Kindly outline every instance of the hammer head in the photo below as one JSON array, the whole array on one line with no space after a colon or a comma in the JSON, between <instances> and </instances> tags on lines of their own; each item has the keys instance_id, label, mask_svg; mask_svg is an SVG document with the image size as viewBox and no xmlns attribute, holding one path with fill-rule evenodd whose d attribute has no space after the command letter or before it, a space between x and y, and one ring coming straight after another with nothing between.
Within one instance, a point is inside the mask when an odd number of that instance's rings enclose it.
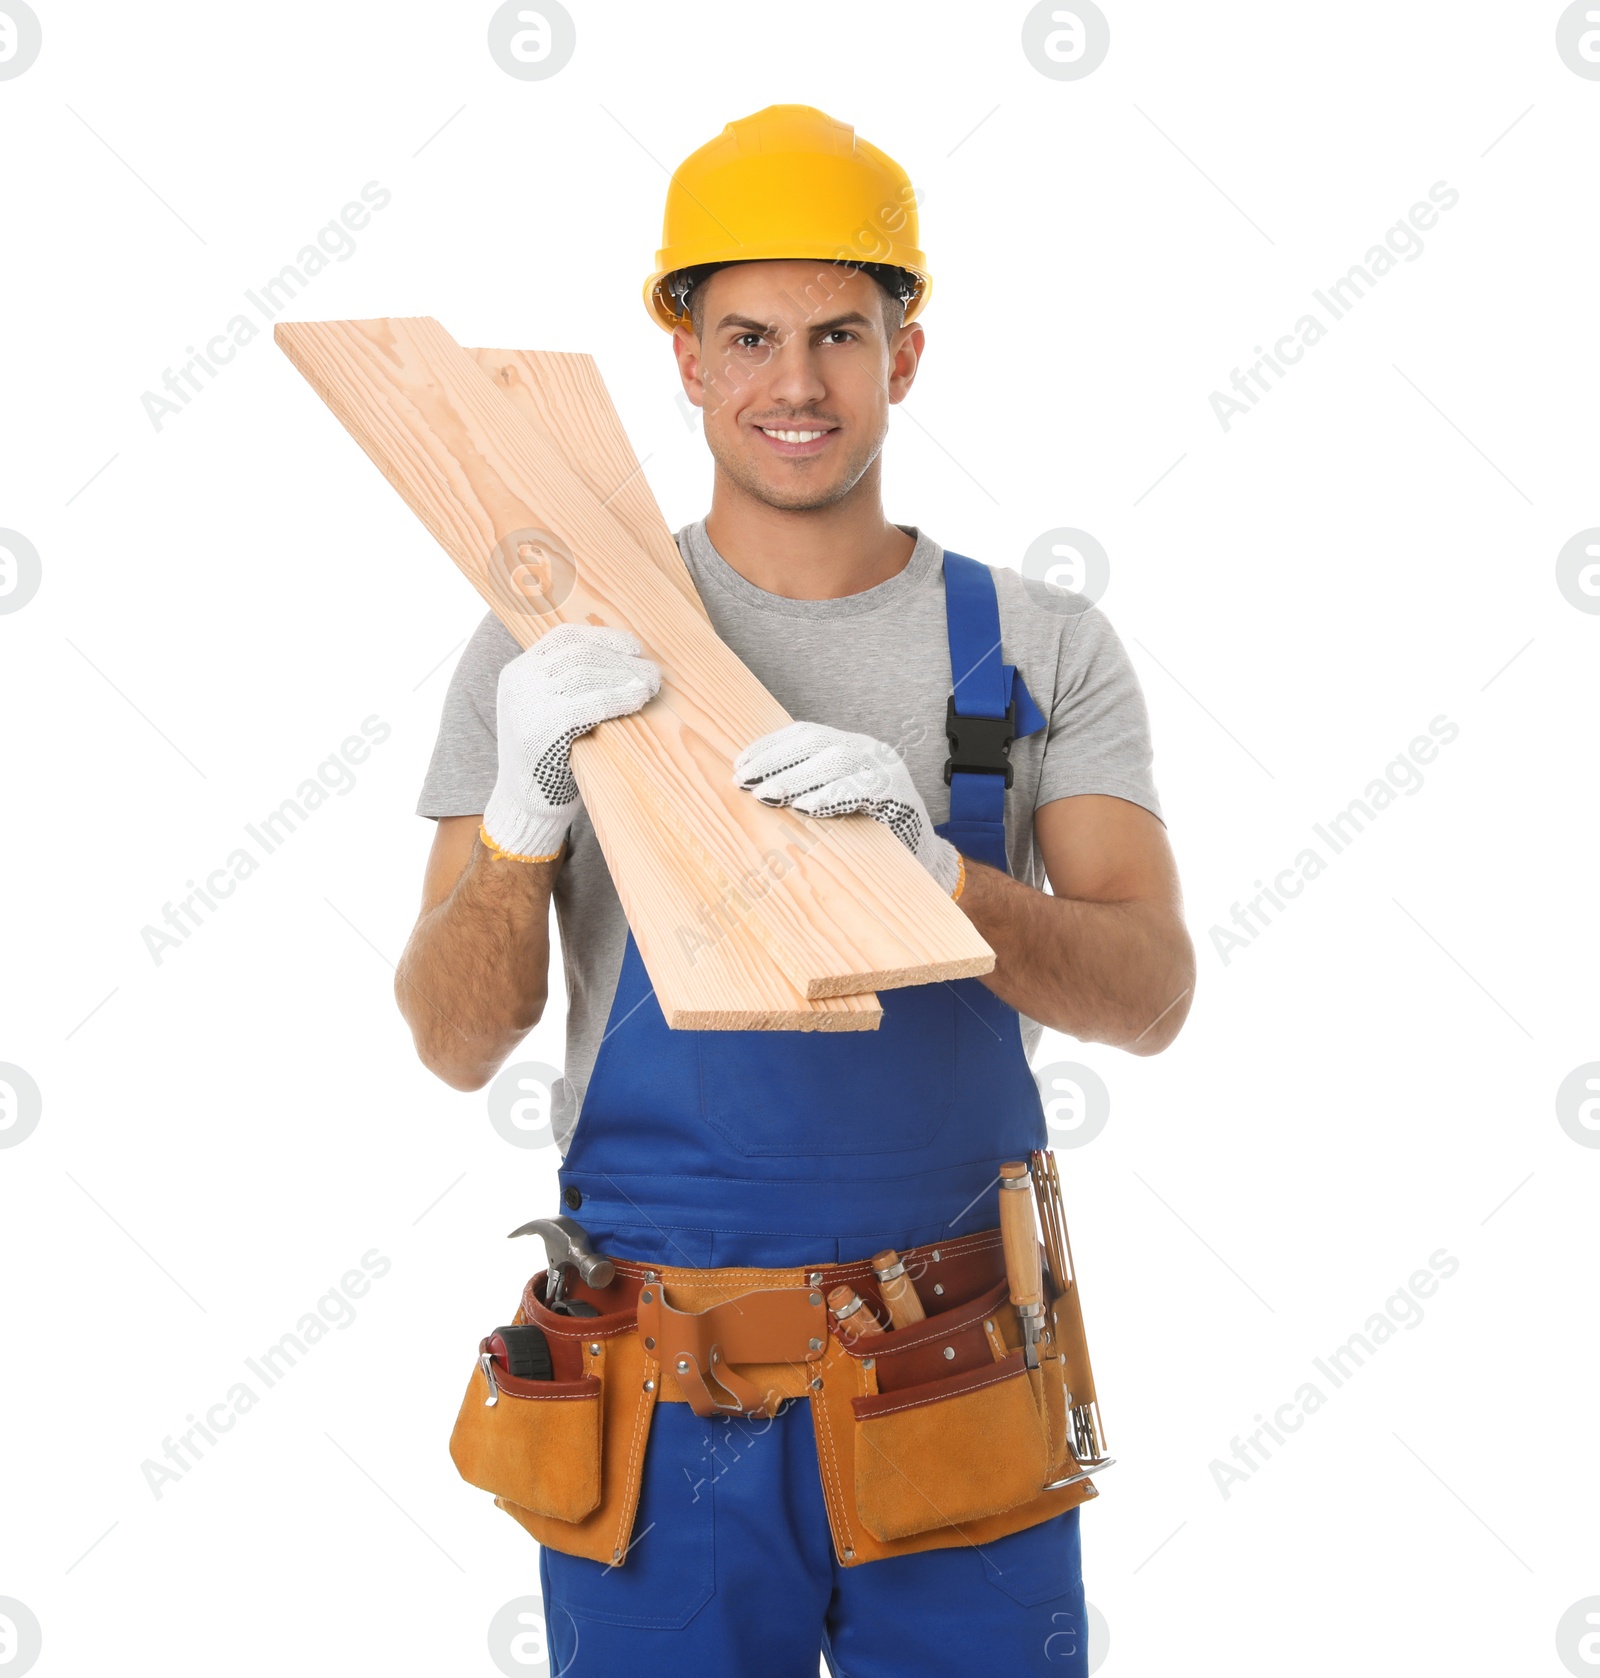
<instances>
[{"instance_id":1,"label":"hammer head","mask_svg":"<svg viewBox=\"0 0 1600 1678\"><path fill-rule=\"evenodd\" d=\"M510 1239L526 1234L538 1234L545 1243L548 1266L553 1275L567 1266L575 1268L586 1284L595 1288L603 1288L613 1280L615 1270L611 1260L594 1252L583 1228L568 1216L560 1215L552 1218L533 1220L511 1232Z\"/></svg>"}]
</instances>

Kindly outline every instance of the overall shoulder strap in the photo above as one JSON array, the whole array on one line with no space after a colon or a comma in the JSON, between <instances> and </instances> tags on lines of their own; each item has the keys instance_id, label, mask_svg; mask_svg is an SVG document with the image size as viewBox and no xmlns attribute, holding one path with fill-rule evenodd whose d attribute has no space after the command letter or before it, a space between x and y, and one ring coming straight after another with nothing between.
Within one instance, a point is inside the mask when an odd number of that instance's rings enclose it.
<instances>
[{"instance_id":1,"label":"overall shoulder strap","mask_svg":"<svg viewBox=\"0 0 1600 1678\"><path fill-rule=\"evenodd\" d=\"M937 830L969 856L1008 871L1005 837L1005 794L1014 777L1008 754L1013 741L1043 729L1046 720L1025 688L1019 672L1003 660L997 592L991 569L971 558L946 549L944 557L948 638L952 665L953 692L947 704L946 730L952 749L944 771L951 790L951 819Z\"/></svg>"}]
</instances>

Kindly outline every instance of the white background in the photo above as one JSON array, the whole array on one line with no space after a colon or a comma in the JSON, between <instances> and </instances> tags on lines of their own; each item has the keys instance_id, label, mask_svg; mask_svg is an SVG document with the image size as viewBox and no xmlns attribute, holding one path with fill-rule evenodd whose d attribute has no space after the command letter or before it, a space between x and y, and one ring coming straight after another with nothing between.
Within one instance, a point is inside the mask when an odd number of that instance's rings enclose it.
<instances>
[{"instance_id":1,"label":"white background","mask_svg":"<svg viewBox=\"0 0 1600 1678\"><path fill-rule=\"evenodd\" d=\"M435 313L461 342L594 352L673 528L707 509L711 463L639 292L657 244L667 171L729 120L781 99L816 103L901 160L925 195L921 233L935 276L923 369L886 445L886 512L1000 566L1055 526L1090 530L1111 557L1104 605L1140 669L1201 972L1194 1012L1175 1047L1150 1061L1048 1035L1037 1060L1093 1067L1112 1095L1104 1132L1061 1158L1115 1468L1083 1520L1087 1594L1110 1628L1103 1673L1557 1673L1560 1616L1598 1593L1594 1197L1600 1157L1557 1123L1560 1081L1597 1058L1594 742L1599 621L1557 590L1556 553L1599 519L1594 175L1600 84L1566 67L1553 4L1107 5L1110 55L1078 81L1040 75L1021 50L1024 7L571 4L577 52L546 81L507 76L486 50L489 5L132 6L37 3L44 50L1 90L0 519L41 553L38 596L0 621L4 788L0 1056L38 1081L43 1119L0 1159L0 1587L43 1625L41 1672L490 1672L489 1618L538 1583L532 1541L456 1476L444 1447L480 1332L507 1317L538 1254L503 1232L554 1207L555 1150L518 1150L416 1062L389 984L415 912L430 825L411 814L451 666L482 605L273 345L266 330L157 431L140 398L227 321L371 180L393 198L294 305L297 319ZM140 934L374 714L393 730L357 776L158 966ZM1258 406L1224 431L1208 399L1443 180L1460 201ZM159 1500L140 1469L374 1247L392 1267L327 1338ZM1441 715L1460 735L1269 928L1224 963L1210 934ZM1213 1468L1442 1247L1460 1269L1258 1472L1219 1491ZM559 995L520 1056L560 1064Z\"/></svg>"}]
</instances>

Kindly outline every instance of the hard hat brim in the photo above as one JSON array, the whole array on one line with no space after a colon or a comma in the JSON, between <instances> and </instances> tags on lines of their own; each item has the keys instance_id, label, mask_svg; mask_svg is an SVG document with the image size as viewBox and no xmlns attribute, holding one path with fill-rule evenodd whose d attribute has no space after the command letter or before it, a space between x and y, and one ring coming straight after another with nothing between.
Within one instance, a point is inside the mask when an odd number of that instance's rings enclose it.
<instances>
[{"instance_id":1,"label":"hard hat brim","mask_svg":"<svg viewBox=\"0 0 1600 1678\"><path fill-rule=\"evenodd\" d=\"M888 249L855 255L832 245L785 242L766 245L738 245L722 251L664 249L657 252L657 268L644 283L642 294L646 306L659 325L669 331L689 324L687 317L674 309L674 300L660 288L665 278L683 268L705 264L786 260L812 260L840 269L870 262L907 269L919 282L918 294L905 305L904 324L908 324L923 311L933 288L923 251L891 244Z\"/></svg>"}]
</instances>

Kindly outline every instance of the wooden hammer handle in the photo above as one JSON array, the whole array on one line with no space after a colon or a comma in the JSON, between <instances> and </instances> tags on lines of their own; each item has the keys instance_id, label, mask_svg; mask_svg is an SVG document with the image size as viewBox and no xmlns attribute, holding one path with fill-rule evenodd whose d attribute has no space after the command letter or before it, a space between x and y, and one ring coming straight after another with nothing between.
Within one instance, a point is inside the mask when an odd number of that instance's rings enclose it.
<instances>
[{"instance_id":1,"label":"wooden hammer handle","mask_svg":"<svg viewBox=\"0 0 1600 1678\"><path fill-rule=\"evenodd\" d=\"M1000 1222L1011 1303L1017 1307L1041 1305L1043 1301L1042 1275L1028 1166L1023 1162L1009 1162L1001 1166L999 1200Z\"/></svg>"}]
</instances>

